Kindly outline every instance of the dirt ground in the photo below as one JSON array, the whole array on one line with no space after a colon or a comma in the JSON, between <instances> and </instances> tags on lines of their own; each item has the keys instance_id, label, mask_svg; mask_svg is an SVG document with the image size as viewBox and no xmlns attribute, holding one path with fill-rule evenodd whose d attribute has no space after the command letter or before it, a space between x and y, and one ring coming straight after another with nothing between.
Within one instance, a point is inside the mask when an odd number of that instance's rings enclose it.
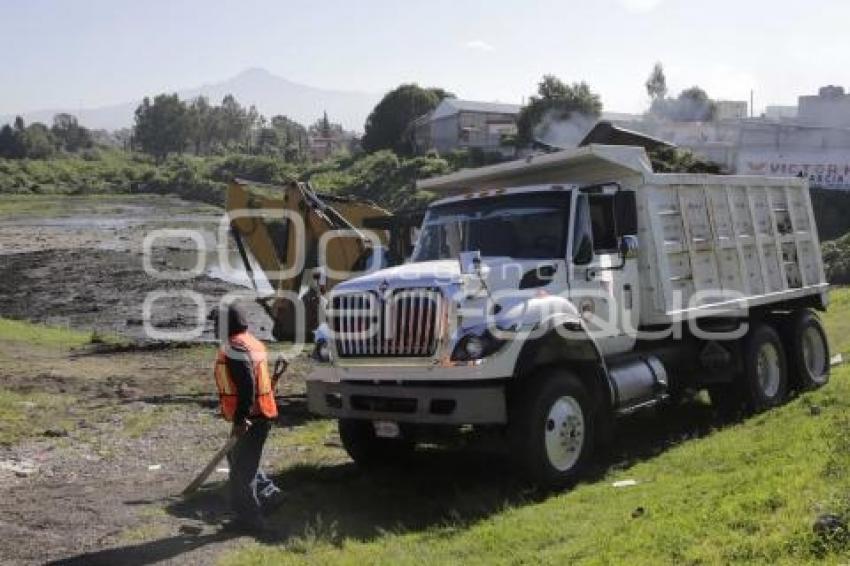
<instances>
[{"instance_id":1,"label":"dirt ground","mask_svg":"<svg viewBox=\"0 0 850 566\"><path fill-rule=\"evenodd\" d=\"M221 210L166 197L145 197L67 198L60 200L23 200L19 206L9 206L5 215L0 205L0 316L86 329L138 339L150 339L145 329L144 304L150 293L165 295L151 303L150 325L159 331L189 332L199 319L196 301L176 294L189 291L199 294L204 302L201 312L208 313L226 293L236 290L248 291L245 272L234 273L226 280L209 276L222 272L216 248ZM198 264L201 274L177 281L151 276L145 269L144 240L162 229L192 230L203 243L201 249L188 235L153 239L148 256L149 271L185 274ZM255 329L263 338L270 335L270 319L254 304L251 313ZM232 243L228 242L227 261L235 267L241 266ZM212 324L208 324L197 340L212 340Z\"/></svg>"},{"instance_id":2,"label":"dirt ground","mask_svg":"<svg viewBox=\"0 0 850 566\"><path fill-rule=\"evenodd\" d=\"M226 439L227 429L217 417L209 370L214 348L196 343L212 340L210 323L194 344L153 344L143 331L143 304L148 292L190 290L201 294L210 306L226 293L243 287L211 276L217 266L214 252L204 255L203 274L186 281L165 281L153 278L143 268L142 243L146 234L157 228L192 228L203 234L207 252L213 248L220 210L168 198L117 197L102 199L23 200L0 207L0 316L99 333L137 344L129 349L95 345L71 351L10 340L0 342L0 393L15 395L17 407L28 421L22 441L0 445L0 550L0 563L41 563L172 532L200 535L227 516L222 505L201 506L215 518L194 512L166 513L183 486ZM279 386L280 404L286 409L280 423L283 428L297 426L306 418L303 397L304 358L294 359L287 381ZM192 301L164 300L153 309L151 322L157 329L184 330L196 323L197 311ZM163 241L153 252L150 262L158 269L182 269L195 263L194 243L180 238ZM298 447L269 444L267 460L292 460L285 455ZM257 309L252 310L253 331L266 336L270 321ZM215 487L226 478L226 464L210 480ZM145 551L119 561L145 563ZM116 563L115 559L88 557L82 563Z\"/></svg>"}]
</instances>

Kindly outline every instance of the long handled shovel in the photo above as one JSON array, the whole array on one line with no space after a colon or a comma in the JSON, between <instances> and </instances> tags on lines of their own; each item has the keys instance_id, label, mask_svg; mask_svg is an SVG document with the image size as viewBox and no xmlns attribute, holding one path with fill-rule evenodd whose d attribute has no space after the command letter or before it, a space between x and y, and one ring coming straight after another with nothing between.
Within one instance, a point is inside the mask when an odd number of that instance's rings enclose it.
<instances>
[{"instance_id":1,"label":"long handled shovel","mask_svg":"<svg viewBox=\"0 0 850 566\"><path fill-rule=\"evenodd\" d=\"M216 468L217 465L223 460L238 441L240 437L236 436L230 436L225 444L213 457L203 469L182 492L182 496L187 496L195 492L203 484Z\"/></svg>"}]
</instances>

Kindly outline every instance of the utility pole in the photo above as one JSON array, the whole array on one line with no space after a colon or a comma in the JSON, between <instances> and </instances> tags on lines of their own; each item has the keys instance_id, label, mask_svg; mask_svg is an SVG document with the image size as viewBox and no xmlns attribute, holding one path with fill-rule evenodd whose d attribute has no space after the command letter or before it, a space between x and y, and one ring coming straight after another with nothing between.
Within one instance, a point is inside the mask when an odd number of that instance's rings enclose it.
<instances>
[{"instance_id":1,"label":"utility pole","mask_svg":"<svg viewBox=\"0 0 850 566\"><path fill-rule=\"evenodd\" d=\"M754 91L755 90L751 89L750 98L750 118L754 118Z\"/></svg>"}]
</instances>

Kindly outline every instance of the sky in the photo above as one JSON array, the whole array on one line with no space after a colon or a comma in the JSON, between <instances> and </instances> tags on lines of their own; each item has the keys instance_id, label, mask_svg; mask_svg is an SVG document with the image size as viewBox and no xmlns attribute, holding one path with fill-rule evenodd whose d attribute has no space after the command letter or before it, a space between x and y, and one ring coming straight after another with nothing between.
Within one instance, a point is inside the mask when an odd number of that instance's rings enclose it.
<instances>
[{"instance_id":1,"label":"sky","mask_svg":"<svg viewBox=\"0 0 850 566\"><path fill-rule=\"evenodd\" d=\"M0 115L51 108L87 108L135 100L144 95L187 89L226 79L247 68L260 67L293 81L324 88L382 93L405 81L443 87L463 98L520 103L533 92L542 74L551 73L568 82L586 81L602 98L606 111L641 112L649 105L644 83L655 61L663 62L671 92L699 84L715 99L748 100L753 89L757 113L767 104L794 104L798 95L815 93L820 85L844 83L850 64L850 38L847 34L849 0L589 0L431 0L422 3L385 0L336 1L226 0L0 0Z\"/></svg>"}]
</instances>

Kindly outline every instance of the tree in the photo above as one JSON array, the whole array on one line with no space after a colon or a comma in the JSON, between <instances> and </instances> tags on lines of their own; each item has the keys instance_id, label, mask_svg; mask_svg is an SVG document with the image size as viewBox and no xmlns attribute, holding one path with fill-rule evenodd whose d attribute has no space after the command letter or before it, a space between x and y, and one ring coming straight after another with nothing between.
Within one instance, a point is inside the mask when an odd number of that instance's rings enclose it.
<instances>
[{"instance_id":1,"label":"tree","mask_svg":"<svg viewBox=\"0 0 850 566\"><path fill-rule=\"evenodd\" d=\"M0 130L0 157L15 159L23 158L25 154L21 133L6 123Z\"/></svg>"},{"instance_id":2,"label":"tree","mask_svg":"<svg viewBox=\"0 0 850 566\"><path fill-rule=\"evenodd\" d=\"M47 158L55 153L57 145L57 139L52 135L51 130L41 123L33 123L27 127L23 138L24 152L26 157L34 159L42 159Z\"/></svg>"},{"instance_id":3,"label":"tree","mask_svg":"<svg viewBox=\"0 0 850 566\"><path fill-rule=\"evenodd\" d=\"M250 119L248 113L238 102L232 94L229 94L224 97L220 106L216 109L218 116L218 122L220 129L220 141L227 147L231 147L239 144L243 142L247 139L250 129Z\"/></svg>"},{"instance_id":4,"label":"tree","mask_svg":"<svg viewBox=\"0 0 850 566\"><path fill-rule=\"evenodd\" d=\"M666 78L664 73L662 63L656 62L645 84L648 95L654 100L662 99L666 97L668 91L666 82Z\"/></svg>"},{"instance_id":5,"label":"tree","mask_svg":"<svg viewBox=\"0 0 850 566\"><path fill-rule=\"evenodd\" d=\"M277 132L279 141L278 146L283 153L284 159L289 162L303 161L306 156L308 144L308 134L306 129L300 124L282 115L276 115L270 119L271 128Z\"/></svg>"},{"instance_id":6,"label":"tree","mask_svg":"<svg viewBox=\"0 0 850 566\"><path fill-rule=\"evenodd\" d=\"M545 75L538 85L537 94L530 97L528 104L521 109L517 121L517 144L528 145L536 138L545 137L547 130L555 124L568 121L581 116L584 120L598 118L602 110L602 104L598 95L592 92L585 82L575 83L569 85L552 75Z\"/></svg>"},{"instance_id":7,"label":"tree","mask_svg":"<svg viewBox=\"0 0 850 566\"><path fill-rule=\"evenodd\" d=\"M196 156L208 152L212 142L216 139L217 129L216 117L207 97L203 96L199 96L190 103L188 108L190 127L190 133Z\"/></svg>"},{"instance_id":8,"label":"tree","mask_svg":"<svg viewBox=\"0 0 850 566\"><path fill-rule=\"evenodd\" d=\"M365 126L365 132L362 142L363 148L368 152L374 152L383 149L390 149L401 155L411 155L414 149L407 133L408 128L413 120L434 109L444 97L454 96L441 88L423 88L415 84L404 84L387 93L368 116Z\"/></svg>"},{"instance_id":9,"label":"tree","mask_svg":"<svg viewBox=\"0 0 850 566\"><path fill-rule=\"evenodd\" d=\"M135 118L134 141L143 151L152 155L160 162L170 153L182 153L189 142L192 129L190 115L187 105L175 94L170 95L160 94L154 98L153 102L146 96L135 112Z\"/></svg>"},{"instance_id":10,"label":"tree","mask_svg":"<svg viewBox=\"0 0 850 566\"><path fill-rule=\"evenodd\" d=\"M79 125L76 117L70 114L64 113L54 115L51 132L63 149L69 152L75 152L83 149L87 149L93 146L93 138L89 130Z\"/></svg>"},{"instance_id":11,"label":"tree","mask_svg":"<svg viewBox=\"0 0 850 566\"><path fill-rule=\"evenodd\" d=\"M334 132L334 128L329 119L325 110L322 117L308 127L308 134L314 137L330 138Z\"/></svg>"}]
</instances>

